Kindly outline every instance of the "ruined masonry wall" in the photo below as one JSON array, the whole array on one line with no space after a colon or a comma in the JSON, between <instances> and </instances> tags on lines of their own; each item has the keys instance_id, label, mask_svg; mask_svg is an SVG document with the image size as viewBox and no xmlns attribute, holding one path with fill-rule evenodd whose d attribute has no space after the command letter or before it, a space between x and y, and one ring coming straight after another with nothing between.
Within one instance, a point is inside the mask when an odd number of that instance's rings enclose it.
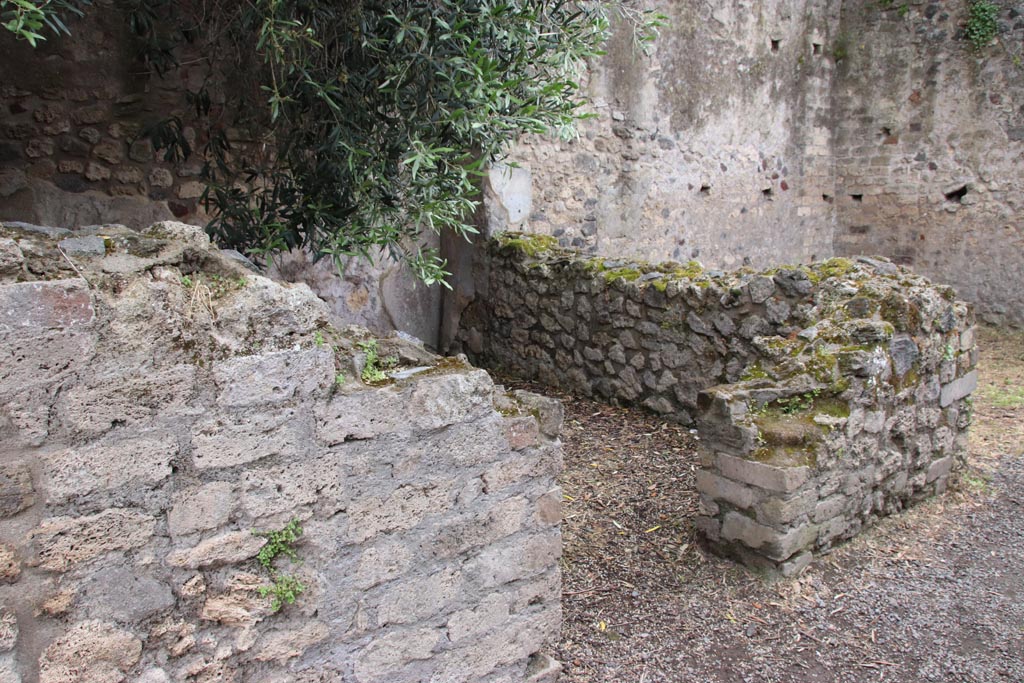
<instances>
[{"instance_id":1,"label":"ruined masonry wall","mask_svg":"<svg viewBox=\"0 0 1024 683\"><path fill-rule=\"evenodd\" d=\"M703 506L698 528L713 548L757 567L792 575L806 566L814 554L852 536L875 519L946 488L949 476L964 458L971 411L969 396L977 384L973 310L953 293L883 259L834 259L807 267L727 273L702 270L698 264L651 264L589 257L557 248L552 239L510 234L491 242L476 285L487 305L473 305L464 313L459 338L474 360L575 392L643 406L670 419L700 426L704 466L697 479Z\"/></svg>"},{"instance_id":2,"label":"ruined masonry wall","mask_svg":"<svg viewBox=\"0 0 1024 683\"><path fill-rule=\"evenodd\" d=\"M0 681L79 681L396 682L409 681L549 682L559 667L539 652L560 626L560 493L554 478L561 466L558 403L522 392L506 397L483 372L396 339L379 341L381 355L396 355L405 366L396 380L375 388L360 382L359 332L342 334L329 324L329 309L304 286L277 285L211 248L201 229L165 222L141 234L113 225L82 232L6 224L0 232ZM307 589L277 612L261 592L272 580L255 559L266 539L253 533L283 528L298 519L305 531L295 546L298 564L279 557L275 570L295 576Z\"/></svg>"}]
</instances>

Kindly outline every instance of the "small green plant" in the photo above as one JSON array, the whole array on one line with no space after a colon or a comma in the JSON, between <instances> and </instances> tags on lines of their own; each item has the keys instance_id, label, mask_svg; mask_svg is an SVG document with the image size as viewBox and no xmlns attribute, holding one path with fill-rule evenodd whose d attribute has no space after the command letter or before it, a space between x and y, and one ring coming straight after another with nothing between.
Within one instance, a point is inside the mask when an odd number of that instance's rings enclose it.
<instances>
[{"instance_id":1,"label":"small green plant","mask_svg":"<svg viewBox=\"0 0 1024 683\"><path fill-rule=\"evenodd\" d=\"M295 577L291 575L276 574L273 578L273 583L268 586L262 586L258 589L261 597L265 598L269 596L271 600L271 612L277 612L286 604L294 604L298 596L305 591L306 587Z\"/></svg>"},{"instance_id":2,"label":"small green plant","mask_svg":"<svg viewBox=\"0 0 1024 683\"><path fill-rule=\"evenodd\" d=\"M277 571L274 564L278 557L285 556L293 563L298 563L299 559L294 547L304 532L299 520L293 519L281 530L265 532L252 532L256 535L267 539L257 555L257 562L270 574L271 582L270 586L260 586L259 591L261 597L271 597L271 612L277 612L286 604L293 604L297 598L307 588L295 576Z\"/></svg>"},{"instance_id":3,"label":"small green plant","mask_svg":"<svg viewBox=\"0 0 1024 683\"><path fill-rule=\"evenodd\" d=\"M314 344L318 347L323 347L325 343L325 338L320 330L316 330L314 333Z\"/></svg>"},{"instance_id":4,"label":"small green plant","mask_svg":"<svg viewBox=\"0 0 1024 683\"><path fill-rule=\"evenodd\" d=\"M996 37L999 31L998 20L999 8L988 0L972 0L970 4L967 22L965 29L965 37L971 45L974 51L979 52L989 45Z\"/></svg>"},{"instance_id":5,"label":"small green plant","mask_svg":"<svg viewBox=\"0 0 1024 683\"><path fill-rule=\"evenodd\" d=\"M340 387L344 385L347 379L344 373L337 373L335 379L335 384Z\"/></svg>"},{"instance_id":6,"label":"small green plant","mask_svg":"<svg viewBox=\"0 0 1024 683\"><path fill-rule=\"evenodd\" d=\"M787 415L804 412L810 409L813 405L820 392L816 389L790 397L777 399L775 403L778 407L780 412Z\"/></svg>"},{"instance_id":7,"label":"small green plant","mask_svg":"<svg viewBox=\"0 0 1024 683\"><path fill-rule=\"evenodd\" d=\"M191 288L194 284L194 282L190 276L185 275L181 277L181 284L186 288Z\"/></svg>"},{"instance_id":8,"label":"small green plant","mask_svg":"<svg viewBox=\"0 0 1024 683\"><path fill-rule=\"evenodd\" d=\"M380 358L376 340L370 340L356 343L358 347L365 355L365 363L361 375L363 381L368 384L373 384L382 382L388 379L386 371L396 366L398 361L395 357L391 356L384 358Z\"/></svg>"}]
</instances>

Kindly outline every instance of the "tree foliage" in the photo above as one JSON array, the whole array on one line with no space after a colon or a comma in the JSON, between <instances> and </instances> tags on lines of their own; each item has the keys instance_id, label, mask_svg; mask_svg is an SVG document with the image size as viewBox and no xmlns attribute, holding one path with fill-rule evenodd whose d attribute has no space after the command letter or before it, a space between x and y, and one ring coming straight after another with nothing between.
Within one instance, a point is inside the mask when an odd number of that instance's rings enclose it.
<instances>
[{"instance_id":1,"label":"tree foliage","mask_svg":"<svg viewBox=\"0 0 1024 683\"><path fill-rule=\"evenodd\" d=\"M302 246L320 257L374 256L380 248L407 264L427 283L443 281L446 266L437 253L422 247L424 233L446 230L469 234L481 174L520 134L550 132L569 137L579 116L579 77L585 61L599 54L615 12L633 21L640 44L651 39L662 17L633 10L619 2L551 0L208 0L204 3L128 0L123 3L143 59L157 74L174 70L185 43L193 43L191 54L209 54L207 85L185 94L197 119L205 121L197 150L192 148L181 116L166 116L147 133L173 162L200 153L208 189L204 197L214 217L209 230L224 242L260 255ZM218 88L229 88L236 121L215 117ZM240 126L256 132L257 144L239 150L228 132Z\"/></svg>"},{"instance_id":2,"label":"tree foliage","mask_svg":"<svg viewBox=\"0 0 1024 683\"><path fill-rule=\"evenodd\" d=\"M35 47L39 41L45 40L45 36L40 32L46 27L56 34L67 34L71 33L61 17L69 13L80 16L84 13L80 7L91 4L89 0L0 0L0 24L19 39L25 40Z\"/></svg>"}]
</instances>

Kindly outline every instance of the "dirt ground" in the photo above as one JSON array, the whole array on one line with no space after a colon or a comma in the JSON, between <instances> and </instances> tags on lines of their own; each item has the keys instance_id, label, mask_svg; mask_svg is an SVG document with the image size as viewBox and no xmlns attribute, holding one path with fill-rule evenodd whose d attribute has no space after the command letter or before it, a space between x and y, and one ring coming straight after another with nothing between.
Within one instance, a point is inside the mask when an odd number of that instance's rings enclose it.
<instances>
[{"instance_id":1,"label":"dirt ground","mask_svg":"<svg viewBox=\"0 0 1024 683\"><path fill-rule=\"evenodd\" d=\"M563 683L630 682L830 682L861 681L1024 682L1024 334L981 329L982 361L968 469L951 492L883 522L814 564L797 579L769 582L699 549L694 539L696 434L643 413L561 396L566 406L564 496L564 628L553 655L564 664Z\"/></svg>"}]
</instances>

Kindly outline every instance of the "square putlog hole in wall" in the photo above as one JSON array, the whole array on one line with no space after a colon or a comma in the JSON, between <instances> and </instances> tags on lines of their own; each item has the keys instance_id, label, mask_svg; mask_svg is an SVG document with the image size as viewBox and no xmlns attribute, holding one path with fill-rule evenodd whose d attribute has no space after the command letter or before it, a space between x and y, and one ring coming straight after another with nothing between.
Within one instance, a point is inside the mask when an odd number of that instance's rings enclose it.
<instances>
[{"instance_id":1,"label":"square putlog hole in wall","mask_svg":"<svg viewBox=\"0 0 1024 683\"><path fill-rule=\"evenodd\" d=\"M863 202L864 195L861 193L851 193L849 196L852 201L856 203L860 203Z\"/></svg>"},{"instance_id":2,"label":"square putlog hole in wall","mask_svg":"<svg viewBox=\"0 0 1024 683\"><path fill-rule=\"evenodd\" d=\"M820 56L822 52L822 44L816 43L812 43L812 54L816 56Z\"/></svg>"},{"instance_id":3,"label":"square putlog hole in wall","mask_svg":"<svg viewBox=\"0 0 1024 683\"><path fill-rule=\"evenodd\" d=\"M770 48L772 53L778 53L780 49L781 44L781 40L775 39L771 39L770 44Z\"/></svg>"}]
</instances>

